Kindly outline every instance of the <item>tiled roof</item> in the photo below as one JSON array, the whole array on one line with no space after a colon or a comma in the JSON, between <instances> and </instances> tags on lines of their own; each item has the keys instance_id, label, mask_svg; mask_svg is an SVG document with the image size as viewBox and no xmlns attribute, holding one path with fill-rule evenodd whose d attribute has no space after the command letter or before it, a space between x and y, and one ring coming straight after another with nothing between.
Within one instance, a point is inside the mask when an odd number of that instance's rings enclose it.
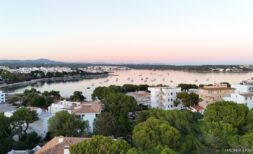
<instances>
[{"instance_id":1,"label":"tiled roof","mask_svg":"<svg viewBox=\"0 0 253 154\"><path fill-rule=\"evenodd\" d=\"M247 93L243 94L239 94L245 97L253 97L253 93Z\"/></svg>"},{"instance_id":2,"label":"tiled roof","mask_svg":"<svg viewBox=\"0 0 253 154\"><path fill-rule=\"evenodd\" d=\"M198 111L196 112L201 112L199 111L204 109L204 108L198 105L194 105L196 106L190 106L189 108L190 110L194 109Z\"/></svg>"},{"instance_id":3,"label":"tiled roof","mask_svg":"<svg viewBox=\"0 0 253 154\"><path fill-rule=\"evenodd\" d=\"M74 108L73 113L100 113L102 109L102 104L98 103L91 103L87 104L82 104L80 109L75 109Z\"/></svg>"},{"instance_id":4,"label":"tiled roof","mask_svg":"<svg viewBox=\"0 0 253 154\"><path fill-rule=\"evenodd\" d=\"M89 138L85 138L69 137L63 137L62 136L63 140L60 144L59 141L59 139L62 137L55 137L51 140L41 148L41 149L34 153L37 154L64 154L64 148L65 146L69 146L80 142L86 139L90 139Z\"/></svg>"},{"instance_id":5,"label":"tiled roof","mask_svg":"<svg viewBox=\"0 0 253 154\"><path fill-rule=\"evenodd\" d=\"M207 90L236 90L234 88L226 87L215 87L209 86L211 87L205 86L207 87L200 88L198 89Z\"/></svg>"}]
</instances>

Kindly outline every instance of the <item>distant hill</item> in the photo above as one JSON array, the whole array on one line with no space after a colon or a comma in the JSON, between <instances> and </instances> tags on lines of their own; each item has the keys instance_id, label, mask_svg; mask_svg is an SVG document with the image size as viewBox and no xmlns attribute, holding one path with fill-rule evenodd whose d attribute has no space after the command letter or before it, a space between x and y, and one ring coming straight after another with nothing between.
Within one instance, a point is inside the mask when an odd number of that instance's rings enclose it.
<instances>
[{"instance_id":1,"label":"distant hill","mask_svg":"<svg viewBox=\"0 0 253 154\"><path fill-rule=\"evenodd\" d=\"M65 62L60 62L47 59L38 59L36 60L0 60L0 63L11 64L13 63L18 64L23 64L27 63L32 64L62 64Z\"/></svg>"}]
</instances>

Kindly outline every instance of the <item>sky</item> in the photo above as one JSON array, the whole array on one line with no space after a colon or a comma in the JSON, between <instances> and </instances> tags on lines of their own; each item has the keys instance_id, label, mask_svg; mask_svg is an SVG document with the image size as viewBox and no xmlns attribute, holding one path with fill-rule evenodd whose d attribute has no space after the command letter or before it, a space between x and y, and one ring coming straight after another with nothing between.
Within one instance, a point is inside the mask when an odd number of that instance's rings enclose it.
<instances>
[{"instance_id":1,"label":"sky","mask_svg":"<svg viewBox=\"0 0 253 154\"><path fill-rule=\"evenodd\" d=\"M41 0L0 0L0 59L32 59L45 58L53 60L71 62L98 62L121 63L155 63L178 64L253 64L253 0L140 0Z\"/></svg>"}]
</instances>

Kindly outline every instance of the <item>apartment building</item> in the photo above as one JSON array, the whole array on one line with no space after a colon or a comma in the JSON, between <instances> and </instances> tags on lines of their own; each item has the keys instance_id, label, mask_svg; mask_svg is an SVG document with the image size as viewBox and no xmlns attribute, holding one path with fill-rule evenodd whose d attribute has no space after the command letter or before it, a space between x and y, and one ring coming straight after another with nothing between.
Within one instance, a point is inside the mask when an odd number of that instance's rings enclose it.
<instances>
[{"instance_id":1,"label":"apartment building","mask_svg":"<svg viewBox=\"0 0 253 154\"><path fill-rule=\"evenodd\" d=\"M181 102L178 106L174 106L174 101L175 101L177 97L176 98L177 93L181 92L181 88L163 87L149 87L148 89L151 93L150 97L151 103L151 108L154 108L166 110L180 110L185 108Z\"/></svg>"},{"instance_id":2,"label":"apartment building","mask_svg":"<svg viewBox=\"0 0 253 154\"><path fill-rule=\"evenodd\" d=\"M0 104L4 104L6 100L5 97L5 93L2 91L0 91Z\"/></svg>"},{"instance_id":3,"label":"apartment building","mask_svg":"<svg viewBox=\"0 0 253 154\"><path fill-rule=\"evenodd\" d=\"M253 109L253 85L246 82L243 83L238 85L233 85L230 87L235 88L235 92L230 95L231 96L225 97L224 96L224 100L227 101L232 101L238 104L243 104L249 108L249 109Z\"/></svg>"},{"instance_id":4,"label":"apartment building","mask_svg":"<svg viewBox=\"0 0 253 154\"><path fill-rule=\"evenodd\" d=\"M233 88L228 87L225 85L217 85L213 86L204 86L203 88L199 88L199 96L201 99L202 101L198 104L204 108L208 107L206 106L208 105L218 101L223 101L223 98L228 96L236 90Z\"/></svg>"}]
</instances>

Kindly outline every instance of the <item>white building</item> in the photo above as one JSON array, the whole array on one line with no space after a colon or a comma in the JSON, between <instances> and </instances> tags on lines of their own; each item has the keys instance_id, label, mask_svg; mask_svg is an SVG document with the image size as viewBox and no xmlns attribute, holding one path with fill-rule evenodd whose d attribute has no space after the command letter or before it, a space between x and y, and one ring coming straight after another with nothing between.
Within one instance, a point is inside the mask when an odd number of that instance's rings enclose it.
<instances>
[{"instance_id":1,"label":"white building","mask_svg":"<svg viewBox=\"0 0 253 154\"><path fill-rule=\"evenodd\" d=\"M237 85L233 85L230 87L235 88L235 92L233 93L228 97L227 97L222 98L226 101L231 101L235 102L239 104L243 104L247 106L249 109L253 109L253 85L245 83L243 84Z\"/></svg>"},{"instance_id":2,"label":"white building","mask_svg":"<svg viewBox=\"0 0 253 154\"><path fill-rule=\"evenodd\" d=\"M176 97L177 93L181 92L181 88L162 87L149 87L148 90L151 91L151 97L150 95L151 101L151 108L155 108L167 110L172 110L179 109L177 110L184 109L184 107L182 103L181 102L178 106L174 106L174 102L176 99Z\"/></svg>"},{"instance_id":3,"label":"white building","mask_svg":"<svg viewBox=\"0 0 253 154\"><path fill-rule=\"evenodd\" d=\"M252 93L253 91L253 85L247 84L239 84L237 85L231 85L232 88L235 88L235 93Z\"/></svg>"},{"instance_id":4,"label":"white building","mask_svg":"<svg viewBox=\"0 0 253 154\"><path fill-rule=\"evenodd\" d=\"M0 91L0 104L4 104L6 100L5 99L5 93L2 91Z\"/></svg>"},{"instance_id":5,"label":"white building","mask_svg":"<svg viewBox=\"0 0 253 154\"><path fill-rule=\"evenodd\" d=\"M53 114L60 111L67 111L74 114L79 115L84 119L82 120L87 120L91 129L92 132L93 130L93 124L94 120L97 116L97 115L101 113L102 109L102 104L101 104L97 102L73 102L67 101L63 100L65 101L59 101L61 102L50 104L52 105L48 107L48 112Z\"/></svg>"},{"instance_id":6,"label":"white building","mask_svg":"<svg viewBox=\"0 0 253 154\"><path fill-rule=\"evenodd\" d=\"M145 91L138 91L136 92L130 92L126 93L127 96L131 96L134 97L138 105L141 104L146 106L149 107L151 106L150 93Z\"/></svg>"},{"instance_id":7,"label":"white building","mask_svg":"<svg viewBox=\"0 0 253 154\"><path fill-rule=\"evenodd\" d=\"M29 109L37 112L38 118L38 120L30 124L28 129L27 132L29 133L34 131L35 132L40 136L44 138L44 136L45 138L48 131L48 122L49 118L50 118L54 115L47 112L44 112L41 108L33 107L26 107ZM4 112L4 115L7 117L11 117L16 110L14 110L10 111Z\"/></svg>"}]
</instances>

